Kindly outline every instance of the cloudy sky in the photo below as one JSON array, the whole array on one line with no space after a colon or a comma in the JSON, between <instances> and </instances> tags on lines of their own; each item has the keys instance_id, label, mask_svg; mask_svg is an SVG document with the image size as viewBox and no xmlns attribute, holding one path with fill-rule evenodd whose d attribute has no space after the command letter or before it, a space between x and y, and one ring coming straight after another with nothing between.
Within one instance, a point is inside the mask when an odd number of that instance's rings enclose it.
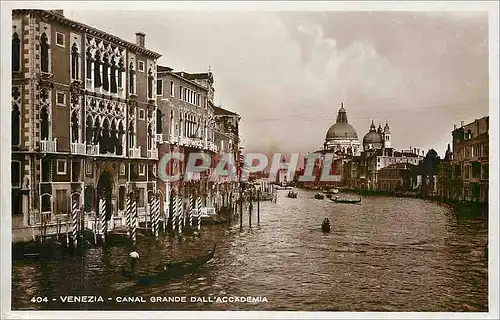
<instances>
[{"instance_id":1,"label":"cloudy sky","mask_svg":"<svg viewBox=\"0 0 500 320\"><path fill-rule=\"evenodd\" d=\"M334 123L341 101L345 105L349 121L357 131L360 141L368 130L372 119L378 124L388 121L392 132L392 146L399 149L412 147L424 149L435 148L442 157L449 141L454 124L467 123L488 114L488 13L388 12L284 12L161 11L151 12L64 10L67 17L96 27L133 42L137 31L146 32L146 47L163 55L159 64L190 72L205 72L211 66L215 78L216 102L242 115L241 129L247 151L307 152L322 147L327 129Z\"/></svg>"}]
</instances>

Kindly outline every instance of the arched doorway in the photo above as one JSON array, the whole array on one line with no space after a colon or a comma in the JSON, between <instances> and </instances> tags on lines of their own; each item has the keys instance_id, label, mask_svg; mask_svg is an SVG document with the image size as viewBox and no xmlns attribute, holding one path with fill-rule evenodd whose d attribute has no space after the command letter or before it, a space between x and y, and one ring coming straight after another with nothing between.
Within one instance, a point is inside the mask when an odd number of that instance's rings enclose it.
<instances>
[{"instance_id":1,"label":"arched doorway","mask_svg":"<svg viewBox=\"0 0 500 320\"><path fill-rule=\"evenodd\" d=\"M106 217L106 221L110 220L112 211L111 199L112 191L112 178L111 174L107 171L103 171L100 177L98 182L97 191L98 199L105 198ZM100 209L97 201L96 206L96 211L100 216Z\"/></svg>"}]
</instances>

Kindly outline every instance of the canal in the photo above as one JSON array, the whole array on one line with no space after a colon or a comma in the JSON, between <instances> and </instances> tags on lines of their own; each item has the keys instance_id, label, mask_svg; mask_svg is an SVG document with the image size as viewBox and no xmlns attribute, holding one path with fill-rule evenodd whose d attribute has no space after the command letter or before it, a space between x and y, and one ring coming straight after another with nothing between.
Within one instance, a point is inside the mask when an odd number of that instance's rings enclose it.
<instances>
[{"instance_id":1,"label":"canal","mask_svg":"<svg viewBox=\"0 0 500 320\"><path fill-rule=\"evenodd\" d=\"M488 311L488 272L484 249L487 239L487 221L483 218L458 218L449 207L425 200L382 197L363 197L362 205L340 204L326 200L316 200L312 191L299 190L297 199L286 198L287 191L280 191L277 203L261 202L261 222L258 227L255 205L251 229L245 213L241 232L237 221L231 226L203 226L200 238L166 239L155 247L143 241L139 246L141 260L137 269L144 273L165 260L176 261L206 253L217 243L217 250L213 259L196 273L164 284L143 288L134 286L120 275L121 266L125 264L130 250L126 248L91 249L82 257L50 262L15 262L12 272L12 309L17 310L35 309L112 310L274 310L315 311ZM104 303L62 303L60 297L69 295L103 296ZM255 297L254 302L209 302L217 297ZM187 302L150 302L153 297L186 297ZM117 297L143 297L146 302L128 303L115 302ZM321 232L320 223L326 216L331 220L332 230L327 234ZM32 297L47 297L47 302L31 302ZM192 297L201 297L205 302L190 302Z\"/></svg>"}]
</instances>

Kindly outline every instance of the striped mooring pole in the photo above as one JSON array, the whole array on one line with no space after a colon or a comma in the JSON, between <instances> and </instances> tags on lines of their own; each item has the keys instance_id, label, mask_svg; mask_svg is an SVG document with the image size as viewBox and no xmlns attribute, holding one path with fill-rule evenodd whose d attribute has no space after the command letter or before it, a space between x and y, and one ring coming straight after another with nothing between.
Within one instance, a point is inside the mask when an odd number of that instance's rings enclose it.
<instances>
[{"instance_id":1,"label":"striped mooring pole","mask_svg":"<svg viewBox=\"0 0 500 320\"><path fill-rule=\"evenodd\" d=\"M106 211L105 200L101 198L99 201L100 216L101 230L101 235L103 243L104 245L105 241L105 235L107 230L106 219Z\"/></svg>"},{"instance_id":2,"label":"striped mooring pole","mask_svg":"<svg viewBox=\"0 0 500 320\"><path fill-rule=\"evenodd\" d=\"M159 235L159 197L157 196L156 195L153 199L153 204L154 212L153 210L154 226L154 230L155 238L157 239Z\"/></svg>"},{"instance_id":3,"label":"striped mooring pole","mask_svg":"<svg viewBox=\"0 0 500 320\"><path fill-rule=\"evenodd\" d=\"M177 196L173 196L171 200L172 202L172 230L175 232L177 224L177 214L178 210L177 205Z\"/></svg>"},{"instance_id":4,"label":"striped mooring pole","mask_svg":"<svg viewBox=\"0 0 500 320\"><path fill-rule=\"evenodd\" d=\"M201 197L197 197L197 205L196 203L197 211L197 229L200 230L201 226Z\"/></svg>"},{"instance_id":5,"label":"striped mooring pole","mask_svg":"<svg viewBox=\"0 0 500 320\"><path fill-rule=\"evenodd\" d=\"M192 193L189 198L189 224L191 228L193 225L192 221L193 219L193 215L194 203L194 199L192 195Z\"/></svg>"},{"instance_id":6,"label":"striped mooring pole","mask_svg":"<svg viewBox=\"0 0 500 320\"><path fill-rule=\"evenodd\" d=\"M77 245L77 219L78 211L77 202L75 199L72 204L72 235L74 246L75 248Z\"/></svg>"},{"instance_id":7,"label":"striped mooring pole","mask_svg":"<svg viewBox=\"0 0 500 320\"><path fill-rule=\"evenodd\" d=\"M136 199L133 199L132 201L131 212L131 224L132 238L133 244L135 247L137 238L136 236L137 220L137 204Z\"/></svg>"},{"instance_id":8,"label":"striped mooring pole","mask_svg":"<svg viewBox=\"0 0 500 320\"><path fill-rule=\"evenodd\" d=\"M182 227L183 211L183 206L181 196L177 197L177 198L178 216L177 223L178 221L178 230L179 234L182 233Z\"/></svg>"},{"instance_id":9,"label":"striped mooring pole","mask_svg":"<svg viewBox=\"0 0 500 320\"><path fill-rule=\"evenodd\" d=\"M125 216L126 220L127 236L130 236L131 218L131 196L128 196L126 200L126 207Z\"/></svg>"}]
</instances>

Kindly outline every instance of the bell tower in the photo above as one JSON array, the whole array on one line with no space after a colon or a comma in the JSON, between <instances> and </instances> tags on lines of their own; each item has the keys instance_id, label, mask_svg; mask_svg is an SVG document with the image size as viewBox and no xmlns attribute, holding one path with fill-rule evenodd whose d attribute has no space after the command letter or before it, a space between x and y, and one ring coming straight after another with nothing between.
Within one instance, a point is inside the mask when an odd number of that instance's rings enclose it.
<instances>
[{"instance_id":1,"label":"bell tower","mask_svg":"<svg viewBox=\"0 0 500 320\"><path fill-rule=\"evenodd\" d=\"M390 128L387 121L386 120L385 128L384 126L383 134L384 148L391 148L391 135Z\"/></svg>"}]
</instances>

